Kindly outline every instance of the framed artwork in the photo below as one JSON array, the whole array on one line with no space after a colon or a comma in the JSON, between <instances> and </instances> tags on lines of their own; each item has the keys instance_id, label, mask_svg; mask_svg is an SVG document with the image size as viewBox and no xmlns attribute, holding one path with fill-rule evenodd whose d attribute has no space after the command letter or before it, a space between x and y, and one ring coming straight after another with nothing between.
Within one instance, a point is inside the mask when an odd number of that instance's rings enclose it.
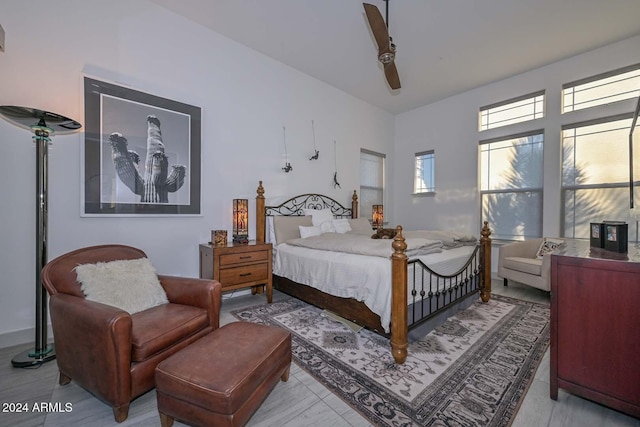
<instances>
[{"instance_id":1,"label":"framed artwork","mask_svg":"<svg viewBox=\"0 0 640 427\"><path fill-rule=\"evenodd\" d=\"M628 249L628 224L617 221L605 221L604 225L606 232L606 238L604 244L604 249L620 253L627 253Z\"/></svg>"},{"instance_id":2,"label":"framed artwork","mask_svg":"<svg viewBox=\"0 0 640 427\"><path fill-rule=\"evenodd\" d=\"M590 223L590 247L603 248L604 246L604 223Z\"/></svg>"},{"instance_id":3,"label":"framed artwork","mask_svg":"<svg viewBox=\"0 0 640 427\"><path fill-rule=\"evenodd\" d=\"M82 201L82 216L201 215L201 108L91 78L84 76L85 130Z\"/></svg>"}]
</instances>

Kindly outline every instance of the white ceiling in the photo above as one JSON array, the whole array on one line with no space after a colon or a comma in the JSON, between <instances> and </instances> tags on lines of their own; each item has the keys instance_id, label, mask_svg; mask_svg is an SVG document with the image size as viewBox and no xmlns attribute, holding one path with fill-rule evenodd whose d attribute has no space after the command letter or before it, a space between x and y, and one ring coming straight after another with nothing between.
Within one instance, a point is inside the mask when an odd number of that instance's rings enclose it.
<instances>
[{"instance_id":1,"label":"white ceiling","mask_svg":"<svg viewBox=\"0 0 640 427\"><path fill-rule=\"evenodd\" d=\"M368 26L360 0L150 0L187 18L281 62L392 113L399 113L599 47L640 34L640 0L389 0L389 31L397 47L396 63L403 88L396 91L389 89L377 58L377 47ZM385 16L384 0L367 0L378 7ZM629 58L629 64L640 62L640 58Z\"/></svg>"}]
</instances>

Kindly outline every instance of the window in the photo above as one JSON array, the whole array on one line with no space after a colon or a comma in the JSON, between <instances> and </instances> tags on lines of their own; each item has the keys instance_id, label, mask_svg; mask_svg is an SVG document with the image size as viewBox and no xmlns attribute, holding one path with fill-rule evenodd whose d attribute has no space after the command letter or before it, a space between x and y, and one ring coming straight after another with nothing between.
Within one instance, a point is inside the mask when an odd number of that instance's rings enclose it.
<instances>
[{"instance_id":1,"label":"window","mask_svg":"<svg viewBox=\"0 0 640 427\"><path fill-rule=\"evenodd\" d=\"M589 222L600 222L604 220L627 220L629 216L629 171L628 162L629 156L628 145L631 122L631 115L623 115L564 126L562 132L562 148L563 152L562 173L562 198L563 236L573 238L589 238ZM634 177L640 177L640 150L634 150ZM640 200L637 186L634 192L634 200Z\"/></svg>"},{"instance_id":2,"label":"window","mask_svg":"<svg viewBox=\"0 0 640 427\"><path fill-rule=\"evenodd\" d=\"M634 98L640 96L640 64L631 66L609 72L563 85L563 98L562 113L568 112L611 103L618 101Z\"/></svg>"},{"instance_id":3,"label":"window","mask_svg":"<svg viewBox=\"0 0 640 427\"><path fill-rule=\"evenodd\" d=\"M361 149L360 156L360 194L359 198L360 216L372 219L372 205L383 205L384 179L384 167L385 155L364 149Z\"/></svg>"},{"instance_id":4,"label":"window","mask_svg":"<svg viewBox=\"0 0 640 427\"><path fill-rule=\"evenodd\" d=\"M415 169L414 190L414 194L431 194L435 192L435 175L434 171L435 163L435 154L433 149L415 154Z\"/></svg>"},{"instance_id":5,"label":"window","mask_svg":"<svg viewBox=\"0 0 640 427\"><path fill-rule=\"evenodd\" d=\"M544 131L536 131L489 140L480 141L480 185L482 218L492 225L493 237L499 239L520 240L542 236L543 167L543 153Z\"/></svg>"},{"instance_id":6,"label":"window","mask_svg":"<svg viewBox=\"0 0 640 427\"><path fill-rule=\"evenodd\" d=\"M479 115L479 130L482 131L494 128L505 126L516 123L528 121L544 117L545 91L537 92L483 107L480 108Z\"/></svg>"}]
</instances>

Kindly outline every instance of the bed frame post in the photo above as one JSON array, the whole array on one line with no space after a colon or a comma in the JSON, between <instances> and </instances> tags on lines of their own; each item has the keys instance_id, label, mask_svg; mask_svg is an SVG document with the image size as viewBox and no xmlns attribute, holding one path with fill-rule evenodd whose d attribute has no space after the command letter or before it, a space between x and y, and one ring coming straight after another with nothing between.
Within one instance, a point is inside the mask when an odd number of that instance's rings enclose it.
<instances>
[{"instance_id":1,"label":"bed frame post","mask_svg":"<svg viewBox=\"0 0 640 427\"><path fill-rule=\"evenodd\" d=\"M355 219L359 217L358 214L358 197L355 189L352 196L352 219Z\"/></svg>"},{"instance_id":2,"label":"bed frame post","mask_svg":"<svg viewBox=\"0 0 640 427\"><path fill-rule=\"evenodd\" d=\"M482 268L480 297L483 302L488 302L491 297L491 239L489 236L491 235L491 231L488 226L488 221L485 221L481 231L481 237L480 241L481 247L481 259L480 259Z\"/></svg>"},{"instance_id":3,"label":"bed frame post","mask_svg":"<svg viewBox=\"0 0 640 427\"><path fill-rule=\"evenodd\" d=\"M266 221L265 214L265 204L264 189L262 185L262 181L259 181L259 185L257 189L256 204L256 241L259 243L265 243L265 229L266 231L265 222Z\"/></svg>"},{"instance_id":4,"label":"bed frame post","mask_svg":"<svg viewBox=\"0 0 640 427\"><path fill-rule=\"evenodd\" d=\"M407 301L407 278L408 258L405 252L407 245L402 234L402 226L396 226L396 235L393 240L392 247L394 251L391 257L392 263L392 287L391 340L392 354L397 364L401 364L405 362L407 355L408 348Z\"/></svg>"}]
</instances>

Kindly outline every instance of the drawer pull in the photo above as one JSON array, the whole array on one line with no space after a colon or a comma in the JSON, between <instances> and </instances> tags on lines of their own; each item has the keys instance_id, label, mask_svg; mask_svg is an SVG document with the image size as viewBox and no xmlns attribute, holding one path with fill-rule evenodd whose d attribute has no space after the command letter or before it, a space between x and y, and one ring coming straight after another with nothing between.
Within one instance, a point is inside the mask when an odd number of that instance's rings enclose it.
<instances>
[{"instance_id":1,"label":"drawer pull","mask_svg":"<svg viewBox=\"0 0 640 427\"><path fill-rule=\"evenodd\" d=\"M253 257L249 255L250 256L240 256L240 259L250 259Z\"/></svg>"},{"instance_id":2,"label":"drawer pull","mask_svg":"<svg viewBox=\"0 0 640 427\"><path fill-rule=\"evenodd\" d=\"M241 277L246 277L251 275L253 273L244 273L239 275Z\"/></svg>"}]
</instances>

